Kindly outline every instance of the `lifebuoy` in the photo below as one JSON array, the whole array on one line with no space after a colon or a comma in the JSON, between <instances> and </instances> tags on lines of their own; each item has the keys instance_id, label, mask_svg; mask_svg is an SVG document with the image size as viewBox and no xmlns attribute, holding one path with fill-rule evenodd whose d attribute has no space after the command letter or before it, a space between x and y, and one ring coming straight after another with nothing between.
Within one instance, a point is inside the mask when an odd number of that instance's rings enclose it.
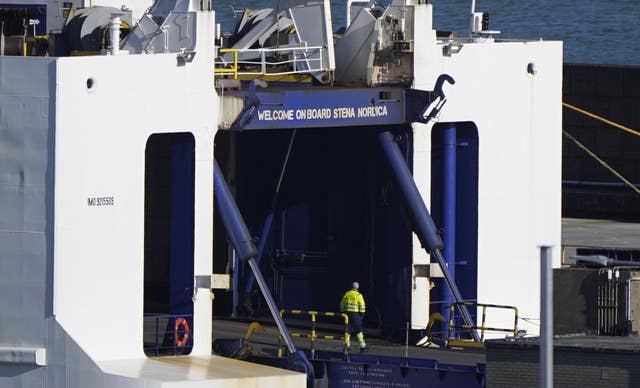
<instances>
[{"instance_id":1,"label":"lifebuoy","mask_svg":"<svg viewBox=\"0 0 640 388\"><path fill-rule=\"evenodd\" d=\"M185 347L188 343L190 332L188 321L184 318L181 317L176 319L175 324L175 332L174 330L175 338L175 345L178 347ZM181 338L179 334L180 332L182 326L182 332L183 334Z\"/></svg>"}]
</instances>

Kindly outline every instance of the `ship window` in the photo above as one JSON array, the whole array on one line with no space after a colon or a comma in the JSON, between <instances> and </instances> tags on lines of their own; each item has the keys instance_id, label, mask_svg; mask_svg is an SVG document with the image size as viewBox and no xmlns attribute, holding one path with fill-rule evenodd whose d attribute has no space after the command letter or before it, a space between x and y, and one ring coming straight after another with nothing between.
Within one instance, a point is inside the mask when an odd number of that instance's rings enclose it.
<instances>
[{"instance_id":1,"label":"ship window","mask_svg":"<svg viewBox=\"0 0 640 388\"><path fill-rule=\"evenodd\" d=\"M383 91L379 92L379 100L383 101L387 101L392 99L392 96L390 91Z\"/></svg>"},{"instance_id":2,"label":"ship window","mask_svg":"<svg viewBox=\"0 0 640 388\"><path fill-rule=\"evenodd\" d=\"M152 134L147 141L145 156L145 203L144 246L144 352L149 356L161 356L189 354L192 347L194 331L193 320L194 236L195 150L195 139L191 133Z\"/></svg>"}]
</instances>

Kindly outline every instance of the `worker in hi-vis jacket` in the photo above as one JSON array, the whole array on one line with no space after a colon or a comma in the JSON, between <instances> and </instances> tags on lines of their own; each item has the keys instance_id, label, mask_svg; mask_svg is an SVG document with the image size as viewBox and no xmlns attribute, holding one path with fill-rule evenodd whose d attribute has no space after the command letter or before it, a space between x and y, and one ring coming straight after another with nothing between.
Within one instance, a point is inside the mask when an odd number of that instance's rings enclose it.
<instances>
[{"instance_id":1,"label":"worker in hi-vis jacket","mask_svg":"<svg viewBox=\"0 0 640 388\"><path fill-rule=\"evenodd\" d=\"M362 330L362 321L366 308L363 296L358 290L359 288L359 283L354 281L352 284L352 288L344 294L340 302L340 311L347 314L349 319L350 333L346 333L347 339L346 337L347 346L350 347L350 338L349 334L355 335L359 343L361 353L366 351L367 349Z\"/></svg>"}]
</instances>

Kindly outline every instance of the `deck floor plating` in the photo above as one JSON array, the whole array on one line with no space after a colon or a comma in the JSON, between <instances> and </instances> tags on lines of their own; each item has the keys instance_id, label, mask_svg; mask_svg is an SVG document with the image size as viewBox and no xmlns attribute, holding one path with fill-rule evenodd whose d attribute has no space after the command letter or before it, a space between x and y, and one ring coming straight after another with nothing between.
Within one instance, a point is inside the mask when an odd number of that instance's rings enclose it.
<instances>
[{"instance_id":1,"label":"deck floor plating","mask_svg":"<svg viewBox=\"0 0 640 388\"><path fill-rule=\"evenodd\" d=\"M485 362L485 355L483 350L473 349L462 350L458 349L426 348L410 343L407 349L408 357L415 358L434 359L441 363L447 363L463 365L474 365ZM254 355L273 355L277 345L277 327L264 322L265 332L254 331L251 341ZM369 349L367 354L375 355L401 357L405 357L405 345L399 344L369 335L365 327L365 338ZM238 338L243 337L249 325L249 322L215 318L213 322L213 338ZM342 350L342 342L333 340L316 339L316 349L320 351L327 351L340 356ZM310 339L293 337L295 346L304 349L310 349ZM352 343L352 351L358 352L357 343Z\"/></svg>"}]
</instances>

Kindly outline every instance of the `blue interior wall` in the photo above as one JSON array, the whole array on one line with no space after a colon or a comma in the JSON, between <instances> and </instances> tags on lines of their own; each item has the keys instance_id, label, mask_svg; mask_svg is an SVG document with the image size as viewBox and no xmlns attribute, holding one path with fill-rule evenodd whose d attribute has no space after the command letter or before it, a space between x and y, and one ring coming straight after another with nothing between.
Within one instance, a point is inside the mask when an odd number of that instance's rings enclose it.
<instances>
[{"instance_id":1,"label":"blue interior wall","mask_svg":"<svg viewBox=\"0 0 640 388\"><path fill-rule=\"evenodd\" d=\"M477 301L477 264L478 218L478 135L476 126L470 122L455 123L457 135L456 170L456 244L455 248L456 256L455 277L463 298L470 301ZM443 182L442 166L443 146L443 131L452 123L440 123L433 126L432 134L431 187L431 212L437 227L442 228L443 210L442 186ZM442 280L438 279L435 287L431 293L432 304L430 308L434 311L442 311L443 290L446 286Z\"/></svg>"},{"instance_id":2,"label":"blue interior wall","mask_svg":"<svg viewBox=\"0 0 640 388\"><path fill-rule=\"evenodd\" d=\"M171 145L171 207L170 242L170 314L193 314L192 298L193 294L194 263L194 223L195 173L195 140L191 134L172 134Z\"/></svg>"},{"instance_id":3,"label":"blue interior wall","mask_svg":"<svg viewBox=\"0 0 640 388\"><path fill-rule=\"evenodd\" d=\"M372 127L298 130L283 180L272 229L261 264L280 308L312 309L323 311L337 311L339 299L355 279L359 281L368 305L367 325L384 327L402 327L408 318L410 306L411 266L411 233L405 212L377 143L375 135L381 128ZM236 189L236 200L252 235L259 236L265 217L269 213L275 189L292 131L246 131L236 135L236 173L232 183ZM404 128L396 128L403 147L410 161L411 133ZM255 306L262 300L256 295L253 299Z\"/></svg>"}]
</instances>

